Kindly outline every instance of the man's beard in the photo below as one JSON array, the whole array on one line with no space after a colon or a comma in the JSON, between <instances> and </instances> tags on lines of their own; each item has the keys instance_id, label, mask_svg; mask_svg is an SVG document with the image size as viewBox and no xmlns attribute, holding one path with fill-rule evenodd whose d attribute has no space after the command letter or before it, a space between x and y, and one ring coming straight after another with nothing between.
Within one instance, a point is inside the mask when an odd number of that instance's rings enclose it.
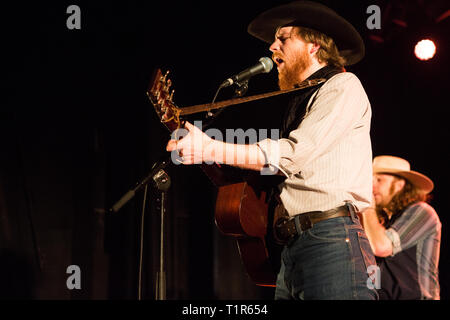
<instances>
[{"instance_id":1,"label":"man's beard","mask_svg":"<svg viewBox=\"0 0 450 320\"><path fill-rule=\"evenodd\" d=\"M279 81L278 83L281 90L285 90L294 88L297 84L306 79L300 79L301 73L308 68L312 64L306 51L302 51L300 55L295 56L295 60L288 64L286 61L284 64L284 68L280 71L279 76Z\"/></svg>"},{"instance_id":2,"label":"man's beard","mask_svg":"<svg viewBox=\"0 0 450 320\"><path fill-rule=\"evenodd\" d=\"M388 193L389 200L385 200L382 202L376 205L376 210L379 216L382 215L382 212L385 212L386 215L389 211L389 213L392 214L389 209L390 205L397 193L395 190L394 181L392 181L389 190L389 195Z\"/></svg>"}]
</instances>

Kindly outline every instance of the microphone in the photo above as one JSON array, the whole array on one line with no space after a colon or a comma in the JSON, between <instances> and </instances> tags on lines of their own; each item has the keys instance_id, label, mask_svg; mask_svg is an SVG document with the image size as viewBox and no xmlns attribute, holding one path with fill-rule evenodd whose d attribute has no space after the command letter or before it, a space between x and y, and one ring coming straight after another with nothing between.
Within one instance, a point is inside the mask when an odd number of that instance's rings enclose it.
<instances>
[{"instance_id":1,"label":"microphone","mask_svg":"<svg viewBox=\"0 0 450 320\"><path fill-rule=\"evenodd\" d=\"M267 73L271 71L273 67L273 63L271 58L266 57L262 57L257 64L251 67L246 69L238 74L230 78L229 78L222 83L220 87L223 88L230 86L236 83L239 83L245 81L249 79L253 76L257 74L263 73Z\"/></svg>"}]
</instances>

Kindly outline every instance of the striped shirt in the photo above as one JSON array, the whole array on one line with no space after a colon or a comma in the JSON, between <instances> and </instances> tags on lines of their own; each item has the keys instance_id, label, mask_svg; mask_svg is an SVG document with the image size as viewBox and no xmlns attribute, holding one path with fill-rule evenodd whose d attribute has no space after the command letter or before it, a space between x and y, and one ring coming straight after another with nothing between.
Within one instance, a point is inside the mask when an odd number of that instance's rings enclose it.
<instances>
[{"instance_id":1,"label":"striped shirt","mask_svg":"<svg viewBox=\"0 0 450 320\"><path fill-rule=\"evenodd\" d=\"M370 135L371 107L366 94L359 80L353 73L344 72L331 77L309 100L305 114L298 128L290 132L288 138L278 140L266 139L257 143L265 155L267 163L283 172L288 178L279 186L281 200L290 216L311 211L325 211L343 205L345 201L352 201L360 211L369 206L372 193L372 153Z\"/></svg>"},{"instance_id":2,"label":"striped shirt","mask_svg":"<svg viewBox=\"0 0 450 320\"><path fill-rule=\"evenodd\" d=\"M392 241L393 247L393 253L391 257L380 259L381 279L381 285L383 290L389 299L440 299L440 290L438 272L438 266L440 253L441 231L442 225L436 212L431 206L424 202L420 202L410 206L397 218L392 222L386 231L387 237Z\"/></svg>"}]
</instances>

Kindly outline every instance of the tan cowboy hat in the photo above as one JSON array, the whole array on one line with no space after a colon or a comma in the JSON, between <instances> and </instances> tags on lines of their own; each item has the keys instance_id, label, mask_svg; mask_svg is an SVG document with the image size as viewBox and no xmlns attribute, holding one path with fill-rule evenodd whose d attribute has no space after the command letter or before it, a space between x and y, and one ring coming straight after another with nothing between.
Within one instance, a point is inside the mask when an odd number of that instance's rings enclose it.
<instances>
[{"instance_id":1,"label":"tan cowboy hat","mask_svg":"<svg viewBox=\"0 0 450 320\"><path fill-rule=\"evenodd\" d=\"M410 163L406 160L398 157L392 156L382 155L384 156L378 156L373 159L373 173L384 173L396 175L404 178L409 181L413 185L427 193L431 192L434 187L432 180L426 176L418 172L410 170Z\"/></svg>"}]
</instances>

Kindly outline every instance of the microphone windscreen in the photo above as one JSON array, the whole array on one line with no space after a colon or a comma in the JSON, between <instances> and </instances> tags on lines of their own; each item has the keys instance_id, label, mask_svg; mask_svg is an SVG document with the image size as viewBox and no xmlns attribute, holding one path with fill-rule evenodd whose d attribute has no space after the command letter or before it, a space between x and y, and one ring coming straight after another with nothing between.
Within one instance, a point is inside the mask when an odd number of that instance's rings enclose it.
<instances>
[{"instance_id":1,"label":"microphone windscreen","mask_svg":"<svg viewBox=\"0 0 450 320\"><path fill-rule=\"evenodd\" d=\"M264 73L267 73L271 71L273 67L273 62L271 58L265 57L263 57L258 60L262 63L262 64L264 68Z\"/></svg>"}]
</instances>

